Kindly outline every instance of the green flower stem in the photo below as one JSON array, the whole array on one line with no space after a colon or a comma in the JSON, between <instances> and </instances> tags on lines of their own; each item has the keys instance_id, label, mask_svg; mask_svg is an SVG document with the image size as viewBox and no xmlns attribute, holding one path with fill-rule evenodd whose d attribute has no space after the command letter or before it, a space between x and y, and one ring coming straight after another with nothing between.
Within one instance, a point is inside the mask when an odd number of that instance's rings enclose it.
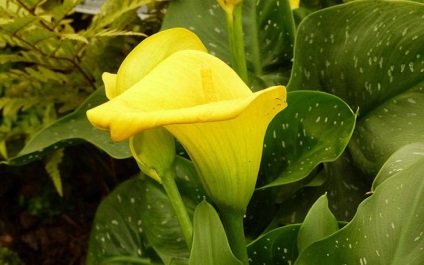
<instances>
[{"instance_id":1,"label":"green flower stem","mask_svg":"<svg viewBox=\"0 0 424 265\"><path fill-rule=\"evenodd\" d=\"M238 258L243 264L248 265L248 257L247 253L246 242L244 232L244 223L243 225L244 212L239 211L235 211L231 209L227 210L221 210L221 219L223 223L231 249L236 258Z\"/></svg>"},{"instance_id":2,"label":"green flower stem","mask_svg":"<svg viewBox=\"0 0 424 265\"><path fill-rule=\"evenodd\" d=\"M168 170L168 172L165 176L161 176L162 184L166 192L174 211L179 222L189 251L191 251L193 238L193 226L190 218L186 210L184 203L180 194L177 186L172 172Z\"/></svg>"},{"instance_id":3,"label":"green flower stem","mask_svg":"<svg viewBox=\"0 0 424 265\"><path fill-rule=\"evenodd\" d=\"M235 6L232 13L226 13L229 44L231 55L232 67L243 80L247 85L248 81L248 75L245 54L243 34L242 21L242 2Z\"/></svg>"}]
</instances>

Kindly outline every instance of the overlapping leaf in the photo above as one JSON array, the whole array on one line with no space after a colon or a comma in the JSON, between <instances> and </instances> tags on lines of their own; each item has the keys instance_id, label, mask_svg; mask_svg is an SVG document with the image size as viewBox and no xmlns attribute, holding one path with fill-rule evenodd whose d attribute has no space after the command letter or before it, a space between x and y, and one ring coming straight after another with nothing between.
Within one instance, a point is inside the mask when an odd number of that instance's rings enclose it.
<instances>
[{"instance_id":1,"label":"overlapping leaf","mask_svg":"<svg viewBox=\"0 0 424 265\"><path fill-rule=\"evenodd\" d=\"M102 264L103 261L109 258L129 256L135 258L140 258L146 256L146 245L144 245L143 230L143 222L141 218L140 208L141 198L139 193L145 189L145 183L142 179L137 177L123 183L119 186L102 202L97 211L90 236L89 249L86 261L88 265L95 265Z\"/></svg>"},{"instance_id":2,"label":"overlapping leaf","mask_svg":"<svg viewBox=\"0 0 424 265\"><path fill-rule=\"evenodd\" d=\"M166 264L186 264L189 257L187 247L180 227L165 191L160 185L151 179L134 178L120 185L106 198L97 211L91 235L89 249L88 264L96 264L114 258L122 260L134 257L148 258L153 261L160 258ZM197 174L192 163L184 158L177 157L173 166L176 181L190 215L192 215L197 204L206 198L203 190L199 185ZM157 254L152 254L152 249Z\"/></svg>"},{"instance_id":3,"label":"overlapping leaf","mask_svg":"<svg viewBox=\"0 0 424 265\"><path fill-rule=\"evenodd\" d=\"M404 154L409 150L410 154L421 150L412 163L407 163L402 169L391 173L392 163L389 163L383 167L381 174L391 176L379 176L387 180L377 186L373 195L359 206L357 214L349 224L331 236L321 241L316 242L302 252L295 264L352 264L398 264L420 264L424 259L424 225L423 221L424 211L422 204L424 197L424 153L422 153L422 143L409 145L408 150L404 149L399 152ZM395 160L399 160L399 153L392 154Z\"/></svg>"},{"instance_id":4,"label":"overlapping leaf","mask_svg":"<svg viewBox=\"0 0 424 265\"><path fill-rule=\"evenodd\" d=\"M276 116L269 126L265 139L263 161L260 172L261 184L262 188L283 185L299 181L308 176L319 163L333 161L342 153L350 138L355 124L356 115L352 111L343 101L332 95L320 92L308 91L297 91L295 92L290 92L287 99L288 107Z\"/></svg>"},{"instance_id":5,"label":"overlapping leaf","mask_svg":"<svg viewBox=\"0 0 424 265\"><path fill-rule=\"evenodd\" d=\"M299 230L298 239L297 244L299 252L303 251L309 245L330 235L338 230L338 225L337 221L334 216L328 208L328 200L326 195L322 195L314 204L311 208L306 216L304 221Z\"/></svg>"},{"instance_id":6,"label":"overlapping leaf","mask_svg":"<svg viewBox=\"0 0 424 265\"><path fill-rule=\"evenodd\" d=\"M353 159L370 175L376 174L381 166L394 151L406 144L423 139L424 124L420 120L423 114L424 94L424 40L424 27L419 27L424 21L424 4L400 1L357 1L352 3L337 6L316 12L303 21L299 28L292 75L289 86L289 90L306 89L318 89L335 94L348 102L353 109L359 108L360 116L353 138L349 146Z\"/></svg>"},{"instance_id":7,"label":"overlapping leaf","mask_svg":"<svg viewBox=\"0 0 424 265\"><path fill-rule=\"evenodd\" d=\"M194 215L194 221L193 248L190 257L189 265L196 265L200 264L209 265L223 264L230 265L240 265L242 264L233 254L231 250L226 236L225 231L218 214L212 205L203 200L196 208Z\"/></svg>"},{"instance_id":8,"label":"overlapping leaf","mask_svg":"<svg viewBox=\"0 0 424 265\"><path fill-rule=\"evenodd\" d=\"M264 264L277 264L288 265L293 264L297 257L298 253L296 242L297 242L297 237L300 225L289 225L274 230L260 237L248 245L249 264L261 265Z\"/></svg>"}]
</instances>

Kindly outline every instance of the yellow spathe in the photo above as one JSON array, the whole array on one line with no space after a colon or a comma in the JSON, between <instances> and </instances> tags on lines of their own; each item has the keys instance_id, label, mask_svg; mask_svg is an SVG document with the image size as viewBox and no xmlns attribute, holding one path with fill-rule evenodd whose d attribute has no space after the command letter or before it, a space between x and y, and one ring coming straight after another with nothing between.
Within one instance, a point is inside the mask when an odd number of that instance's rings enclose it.
<instances>
[{"instance_id":1,"label":"yellow spathe","mask_svg":"<svg viewBox=\"0 0 424 265\"><path fill-rule=\"evenodd\" d=\"M199 38L192 32L183 28L174 28L154 34L143 41L130 52L121 65L117 74L105 73L102 76L105 86L107 98L111 99L118 95L136 83L153 69L167 57L177 51L189 49L207 52L207 50Z\"/></svg>"},{"instance_id":2,"label":"yellow spathe","mask_svg":"<svg viewBox=\"0 0 424 265\"><path fill-rule=\"evenodd\" d=\"M101 129L110 130L112 138L117 141L123 140L153 128L164 127L176 137L186 149L195 165L206 191L218 206L244 211L254 191L262 153L263 141L267 126L276 114L286 107L286 89L282 86L275 86L253 93L231 68L219 59L200 50L183 49L164 56L162 61L157 63L147 71L142 71L142 78L137 78L138 71L127 71L126 76L135 75L131 79L136 81L127 82L126 85L133 83L129 88L120 89L119 79L120 71L117 78L104 75L104 81L113 83L115 78L116 86L113 91L121 91L109 101L88 111L87 115L91 123ZM136 58L127 58L129 60L137 62ZM129 56L135 56L132 52ZM137 59L142 62L143 58Z\"/></svg>"}]
</instances>

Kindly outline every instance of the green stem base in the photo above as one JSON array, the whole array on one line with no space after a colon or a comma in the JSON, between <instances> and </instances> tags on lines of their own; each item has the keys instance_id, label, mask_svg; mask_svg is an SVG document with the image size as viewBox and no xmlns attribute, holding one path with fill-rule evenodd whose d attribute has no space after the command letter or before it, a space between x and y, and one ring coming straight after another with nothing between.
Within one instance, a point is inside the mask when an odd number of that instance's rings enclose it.
<instances>
[{"instance_id":1,"label":"green stem base","mask_svg":"<svg viewBox=\"0 0 424 265\"><path fill-rule=\"evenodd\" d=\"M248 257L247 253L245 237L244 232L244 223L243 225L244 212L242 212L231 210L221 210L221 219L225 229L228 239L229 243L234 255L241 261L246 265L248 265Z\"/></svg>"}]
</instances>

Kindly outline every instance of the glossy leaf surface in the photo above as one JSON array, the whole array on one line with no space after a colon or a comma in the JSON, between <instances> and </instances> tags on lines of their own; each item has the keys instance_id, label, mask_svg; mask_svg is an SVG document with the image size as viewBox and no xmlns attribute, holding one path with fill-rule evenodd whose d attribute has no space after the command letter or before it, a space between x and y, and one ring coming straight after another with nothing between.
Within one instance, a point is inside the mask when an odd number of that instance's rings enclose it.
<instances>
[{"instance_id":1,"label":"glossy leaf surface","mask_svg":"<svg viewBox=\"0 0 424 265\"><path fill-rule=\"evenodd\" d=\"M311 208L306 216L304 221L301 226L299 231L297 244L299 252L303 251L309 245L330 235L338 230L338 222L334 216L328 208L328 200L326 194L320 197L314 204Z\"/></svg>"},{"instance_id":2,"label":"glossy leaf surface","mask_svg":"<svg viewBox=\"0 0 424 265\"><path fill-rule=\"evenodd\" d=\"M268 187L282 185L296 182L308 176L317 165L322 162L333 161L342 153L350 138L355 124L355 120L356 116L345 102L334 96L326 93L311 91L295 91L289 93L287 98L288 106L283 112L279 113L269 126L264 143L264 149L263 160L260 172L262 181L265 179L268 183L258 182L263 187Z\"/></svg>"},{"instance_id":3,"label":"glossy leaf surface","mask_svg":"<svg viewBox=\"0 0 424 265\"><path fill-rule=\"evenodd\" d=\"M415 163L410 163L402 170L393 174L376 188L374 194L359 206L357 214L349 224L331 236L315 243L302 252L295 264L355 264L359 262L359 264L420 264L424 259L424 239L423 235L424 227L423 219L424 211L422 204L424 197L424 156L422 153ZM382 172L389 173L383 167Z\"/></svg>"},{"instance_id":4,"label":"glossy leaf surface","mask_svg":"<svg viewBox=\"0 0 424 265\"><path fill-rule=\"evenodd\" d=\"M230 265L240 265L242 264L232 253L226 236L224 228L216 211L210 204L203 200L196 208L194 215L193 227L194 232L193 237L193 246L189 264L192 265L202 264L207 265L223 264Z\"/></svg>"},{"instance_id":5,"label":"glossy leaf surface","mask_svg":"<svg viewBox=\"0 0 424 265\"><path fill-rule=\"evenodd\" d=\"M38 159L60 148L80 143L84 140L93 144L103 150L111 156L119 159L131 157L131 155L127 141L117 143L112 141L108 132L99 130L93 127L86 117L86 111L91 108L100 104L107 100L103 89L100 89L87 98L85 102L76 110L72 113L56 121L36 134L24 148L20 151L18 155L12 158L5 163L16 166L26 164Z\"/></svg>"},{"instance_id":6,"label":"glossy leaf surface","mask_svg":"<svg viewBox=\"0 0 424 265\"><path fill-rule=\"evenodd\" d=\"M254 241L248 245L249 264L255 264L259 265L266 264L277 264L286 265L293 264L297 257L298 253L297 246L296 247L297 237L300 225L288 225L274 230L265 234Z\"/></svg>"},{"instance_id":7,"label":"glossy leaf surface","mask_svg":"<svg viewBox=\"0 0 424 265\"><path fill-rule=\"evenodd\" d=\"M288 86L289 90L308 89L316 89L326 91L342 98L354 109L359 108L360 116L352 140L349 145L353 160L369 175L375 175L382 165L394 151L406 144L423 139L424 124L420 120L423 114L424 94L424 53L424 28L416 25L422 25L424 21L424 4L402 1L356 1L315 12L305 19L299 27L292 76Z\"/></svg>"}]
</instances>

